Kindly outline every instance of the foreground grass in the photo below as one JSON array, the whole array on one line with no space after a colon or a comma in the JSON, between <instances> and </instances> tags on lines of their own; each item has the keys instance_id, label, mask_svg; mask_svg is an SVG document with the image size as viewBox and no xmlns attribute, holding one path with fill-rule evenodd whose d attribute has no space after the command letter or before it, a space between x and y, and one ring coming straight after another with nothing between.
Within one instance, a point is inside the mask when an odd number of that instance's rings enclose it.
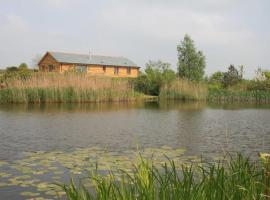
<instances>
[{"instance_id":1,"label":"foreground grass","mask_svg":"<svg viewBox=\"0 0 270 200\"><path fill-rule=\"evenodd\" d=\"M197 83L190 81L182 79L178 79L169 84L164 85L161 89L159 97L161 98L168 99L190 100L206 100L208 93L207 85L203 83Z\"/></svg>"},{"instance_id":2,"label":"foreground grass","mask_svg":"<svg viewBox=\"0 0 270 200\"><path fill-rule=\"evenodd\" d=\"M60 185L66 194L67 199L73 200L108 199L120 199L124 200L129 199L165 199L188 200L192 199L207 200L211 199L216 200L235 199L239 200L270 199L269 192L270 183L269 172L269 158L265 159L263 163L255 163L246 158L241 155L235 157L231 157L213 164L205 164L189 166L184 165L180 168L177 168L175 163L169 160L167 164L165 163L161 169L154 166L152 162L141 159L141 163L134 167L131 173L123 171L117 177L113 172L108 176L99 175L97 171L92 173L87 180L91 185L90 189L86 187L85 180L76 185L72 179L69 185Z\"/></svg>"},{"instance_id":3,"label":"foreground grass","mask_svg":"<svg viewBox=\"0 0 270 200\"><path fill-rule=\"evenodd\" d=\"M61 103L84 102L118 101L128 101L143 97L140 93L134 91L128 80L124 79L116 79L104 77L90 77L86 75L73 73L69 74L43 73L35 73L29 78L24 80L19 78L10 79L5 83L5 87L0 90L0 103L44 103L57 102Z\"/></svg>"}]
</instances>

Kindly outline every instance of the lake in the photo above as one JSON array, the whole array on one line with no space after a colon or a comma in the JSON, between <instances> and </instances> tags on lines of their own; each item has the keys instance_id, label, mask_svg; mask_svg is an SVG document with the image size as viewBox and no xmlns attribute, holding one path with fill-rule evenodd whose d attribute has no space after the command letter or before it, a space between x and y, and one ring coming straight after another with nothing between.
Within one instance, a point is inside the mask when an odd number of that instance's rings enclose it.
<instances>
[{"instance_id":1,"label":"lake","mask_svg":"<svg viewBox=\"0 0 270 200\"><path fill-rule=\"evenodd\" d=\"M270 106L258 105L212 105L201 103L187 103L171 101L163 102L110 103L88 104L63 104L29 105L22 104L16 105L0 105L0 199L21 199L38 196L51 198L55 198L55 194L48 192L44 187L55 180L62 181L67 181L71 174L78 175L83 175L84 171L83 167L89 162L107 153L107 160L110 165L115 162L111 161L112 158L123 159L126 163L127 158L133 159L132 152L144 151L151 155L152 151L161 157L164 152L176 157L182 156L191 159L201 157L211 159L222 155L226 152L241 152L256 159L258 152L270 152ZM106 159L101 162L105 165Z\"/></svg>"}]
</instances>

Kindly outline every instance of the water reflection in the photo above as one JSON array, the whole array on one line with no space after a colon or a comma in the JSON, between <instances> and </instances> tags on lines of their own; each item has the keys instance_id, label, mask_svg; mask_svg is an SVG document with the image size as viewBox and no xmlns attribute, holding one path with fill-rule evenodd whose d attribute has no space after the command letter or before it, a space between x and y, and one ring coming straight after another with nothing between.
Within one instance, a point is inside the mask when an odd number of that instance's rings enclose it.
<instances>
[{"instance_id":1,"label":"water reflection","mask_svg":"<svg viewBox=\"0 0 270 200\"><path fill-rule=\"evenodd\" d=\"M150 101L146 102L142 101L130 102L114 102L88 103L76 104L72 103L66 104L63 103L59 104L55 103L49 104L0 104L0 111L9 112L47 112L45 113L52 112L107 112L120 110L135 109L148 109L152 110L156 109L161 110L172 110L191 111L195 111L202 110L207 108L216 109L232 110L251 109L270 109L270 105L260 104L208 104L205 102L185 102L169 100L164 100L160 101Z\"/></svg>"}]
</instances>

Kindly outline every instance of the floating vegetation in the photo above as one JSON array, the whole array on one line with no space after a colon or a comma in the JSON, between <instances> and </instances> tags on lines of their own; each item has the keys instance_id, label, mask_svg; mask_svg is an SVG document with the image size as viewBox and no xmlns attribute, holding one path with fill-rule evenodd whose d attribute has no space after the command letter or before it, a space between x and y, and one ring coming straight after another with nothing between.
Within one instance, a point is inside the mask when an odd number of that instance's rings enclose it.
<instances>
[{"instance_id":1,"label":"floating vegetation","mask_svg":"<svg viewBox=\"0 0 270 200\"><path fill-rule=\"evenodd\" d=\"M25 196L35 197L40 195L40 193L37 193L25 191L26 192L21 192L20 195Z\"/></svg>"},{"instance_id":2,"label":"floating vegetation","mask_svg":"<svg viewBox=\"0 0 270 200\"><path fill-rule=\"evenodd\" d=\"M6 161L1 161L0 159L0 167L1 167L8 164Z\"/></svg>"},{"instance_id":3,"label":"floating vegetation","mask_svg":"<svg viewBox=\"0 0 270 200\"><path fill-rule=\"evenodd\" d=\"M121 172L123 170L130 174L134 165L140 161L140 157L148 159L152 159L155 166L160 167L165 163L167 159L165 155L180 166L180 163L184 163L190 161L198 161L198 157L183 157L184 151L183 149L175 149L168 146L163 146L159 148L145 148L139 151L127 150L120 152L110 151L97 147L78 148L73 151L69 152L53 151L49 152L41 151L23 153L23 158L9 163L2 161L0 162L0 166L9 166L4 169L0 167L0 179L1 177L0 187L5 187L14 186L23 188L24 192L19 195L33 197L33 199L40 199L41 197L58 198L65 194L62 190L56 183L62 182L64 178L75 177L82 177L98 168L99 172L104 175L109 177L110 176L109 172L114 172L114 176L118 179L121 180Z\"/></svg>"},{"instance_id":4,"label":"floating vegetation","mask_svg":"<svg viewBox=\"0 0 270 200\"><path fill-rule=\"evenodd\" d=\"M10 186L10 184L4 182L0 182L0 188L3 187Z\"/></svg>"},{"instance_id":5,"label":"floating vegetation","mask_svg":"<svg viewBox=\"0 0 270 200\"><path fill-rule=\"evenodd\" d=\"M4 172L0 172L0 178L7 178L11 176L12 175Z\"/></svg>"}]
</instances>

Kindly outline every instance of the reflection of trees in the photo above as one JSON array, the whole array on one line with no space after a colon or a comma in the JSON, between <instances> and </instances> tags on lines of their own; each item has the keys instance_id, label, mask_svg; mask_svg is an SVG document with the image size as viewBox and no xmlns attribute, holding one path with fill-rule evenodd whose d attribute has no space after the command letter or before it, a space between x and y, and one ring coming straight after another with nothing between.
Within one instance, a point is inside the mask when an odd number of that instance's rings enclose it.
<instances>
[{"instance_id":1,"label":"reflection of trees","mask_svg":"<svg viewBox=\"0 0 270 200\"><path fill-rule=\"evenodd\" d=\"M140 108L144 107L144 102L117 102L89 103L81 103L67 104L63 103L57 104L58 103L46 104L12 104L0 105L0 111L23 112L107 112L121 110L136 108Z\"/></svg>"},{"instance_id":2,"label":"reflection of trees","mask_svg":"<svg viewBox=\"0 0 270 200\"><path fill-rule=\"evenodd\" d=\"M187 102L171 100L164 100L159 102L159 108L164 109L174 109L186 111L195 111L202 110L206 107L206 103L205 102L193 101Z\"/></svg>"},{"instance_id":3,"label":"reflection of trees","mask_svg":"<svg viewBox=\"0 0 270 200\"><path fill-rule=\"evenodd\" d=\"M203 129L206 125L205 116L203 108L206 105L198 104L189 104L189 105L182 106L178 106L182 109L179 109L175 116L175 121L177 137L179 147L187 149L188 153L199 155L201 155L207 146L207 142L205 139L207 138L202 134L204 131Z\"/></svg>"}]
</instances>

